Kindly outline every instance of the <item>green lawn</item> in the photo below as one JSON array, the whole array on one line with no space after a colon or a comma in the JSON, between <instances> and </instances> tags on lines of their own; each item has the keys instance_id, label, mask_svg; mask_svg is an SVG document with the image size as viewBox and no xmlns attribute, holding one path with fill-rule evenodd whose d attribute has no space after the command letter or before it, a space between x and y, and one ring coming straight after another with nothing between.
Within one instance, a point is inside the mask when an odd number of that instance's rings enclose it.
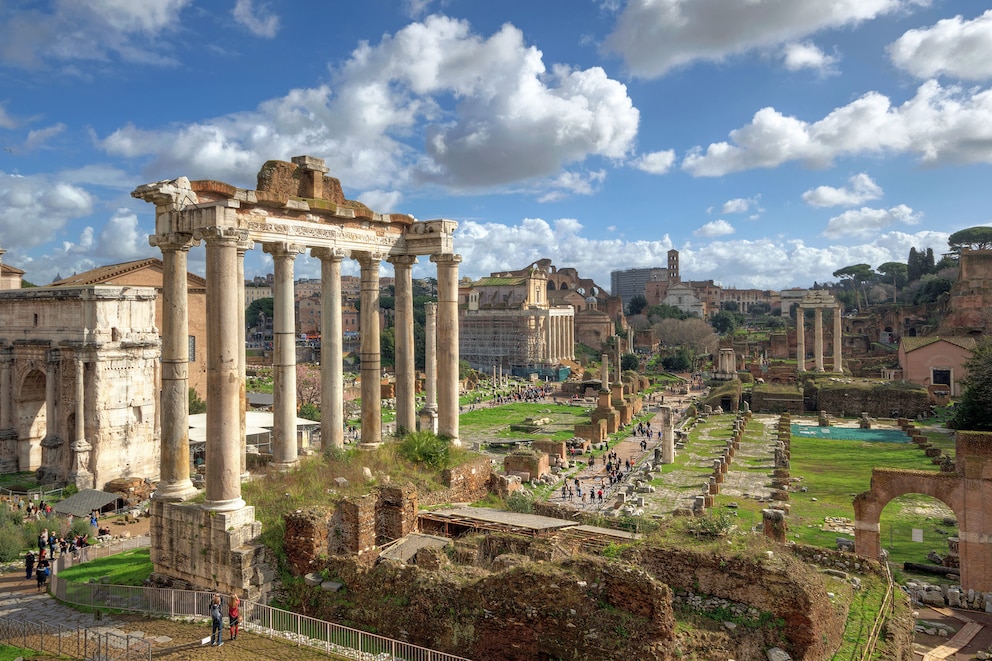
<instances>
[{"instance_id":1,"label":"green lawn","mask_svg":"<svg viewBox=\"0 0 992 661\"><path fill-rule=\"evenodd\" d=\"M59 571L59 577L66 580L76 582L89 582L93 580L100 580L112 584L141 586L154 570L150 557L150 552L147 548L125 552L104 558L96 559Z\"/></svg>"}]
</instances>

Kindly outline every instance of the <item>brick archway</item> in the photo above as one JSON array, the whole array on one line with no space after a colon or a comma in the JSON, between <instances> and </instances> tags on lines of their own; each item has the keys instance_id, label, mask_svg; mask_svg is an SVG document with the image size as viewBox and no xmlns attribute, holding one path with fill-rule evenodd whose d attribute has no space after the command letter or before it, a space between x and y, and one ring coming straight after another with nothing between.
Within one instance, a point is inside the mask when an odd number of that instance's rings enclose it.
<instances>
[{"instance_id":1,"label":"brick archway","mask_svg":"<svg viewBox=\"0 0 992 661\"><path fill-rule=\"evenodd\" d=\"M855 513L855 550L859 555L878 559L881 549L879 518L882 510L893 499L904 494L919 493L936 498L951 508L958 520L959 532L960 575L962 588L992 592L992 514L984 506L992 497L992 432L958 432L956 440L956 461L954 473L947 473L877 468L873 470L870 490L858 495L853 502Z\"/></svg>"}]
</instances>

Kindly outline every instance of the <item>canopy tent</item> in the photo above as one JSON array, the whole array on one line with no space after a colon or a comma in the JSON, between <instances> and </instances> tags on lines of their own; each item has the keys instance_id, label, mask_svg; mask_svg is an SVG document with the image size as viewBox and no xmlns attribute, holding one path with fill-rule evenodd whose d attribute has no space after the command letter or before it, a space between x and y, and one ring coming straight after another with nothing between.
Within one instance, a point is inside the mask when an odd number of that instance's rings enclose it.
<instances>
[{"instance_id":1,"label":"canopy tent","mask_svg":"<svg viewBox=\"0 0 992 661\"><path fill-rule=\"evenodd\" d=\"M52 509L58 514L82 517L88 516L95 510L102 512L106 509L118 510L118 501L122 499L120 494L110 493L104 491L92 489L85 489L55 504Z\"/></svg>"}]
</instances>

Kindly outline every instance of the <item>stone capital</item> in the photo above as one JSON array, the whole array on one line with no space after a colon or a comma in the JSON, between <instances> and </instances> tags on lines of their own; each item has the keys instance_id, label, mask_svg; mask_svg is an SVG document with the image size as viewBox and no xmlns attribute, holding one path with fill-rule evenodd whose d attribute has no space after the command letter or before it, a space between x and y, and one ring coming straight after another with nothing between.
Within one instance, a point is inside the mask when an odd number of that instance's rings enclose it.
<instances>
[{"instance_id":1,"label":"stone capital","mask_svg":"<svg viewBox=\"0 0 992 661\"><path fill-rule=\"evenodd\" d=\"M409 268L418 263L417 256L413 255L394 255L385 260L395 266L393 267L401 267L401 266Z\"/></svg>"},{"instance_id":2,"label":"stone capital","mask_svg":"<svg viewBox=\"0 0 992 661\"><path fill-rule=\"evenodd\" d=\"M60 363L62 359L62 354L60 349L56 348L51 348L46 353L46 362L53 365Z\"/></svg>"},{"instance_id":3,"label":"stone capital","mask_svg":"<svg viewBox=\"0 0 992 661\"><path fill-rule=\"evenodd\" d=\"M373 268L377 268L379 264L385 257L386 253L378 251L352 251L352 257L357 260L363 269Z\"/></svg>"},{"instance_id":4,"label":"stone capital","mask_svg":"<svg viewBox=\"0 0 992 661\"><path fill-rule=\"evenodd\" d=\"M295 259L296 256L305 252L306 246L297 243L289 242L269 242L263 244L263 252L270 254L274 257L285 257Z\"/></svg>"},{"instance_id":5,"label":"stone capital","mask_svg":"<svg viewBox=\"0 0 992 661\"><path fill-rule=\"evenodd\" d=\"M321 260L327 260L340 262L345 258L349 256L349 251L340 248L320 247L311 248L311 254L312 256Z\"/></svg>"},{"instance_id":6,"label":"stone capital","mask_svg":"<svg viewBox=\"0 0 992 661\"><path fill-rule=\"evenodd\" d=\"M237 249L239 255L243 256L249 250L253 250L255 245L254 241L250 239L238 242Z\"/></svg>"},{"instance_id":7,"label":"stone capital","mask_svg":"<svg viewBox=\"0 0 992 661\"><path fill-rule=\"evenodd\" d=\"M201 240L209 244L227 244L236 247L240 243L248 240L248 234L247 230L241 230L232 227L214 226L213 227L199 228L195 230L193 236L195 240Z\"/></svg>"},{"instance_id":8,"label":"stone capital","mask_svg":"<svg viewBox=\"0 0 992 661\"><path fill-rule=\"evenodd\" d=\"M437 314L437 310L438 304L435 302L425 302L424 305L425 312L427 316L433 316Z\"/></svg>"},{"instance_id":9,"label":"stone capital","mask_svg":"<svg viewBox=\"0 0 992 661\"><path fill-rule=\"evenodd\" d=\"M432 256L431 254L430 261L436 263L439 267L443 265L446 266L455 266L462 262L462 256L458 254L437 254Z\"/></svg>"},{"instance_id":10,"label":"stone capital","mask_svg":"<svg viewBox=\"0 0 992 661\"><path fill-rule=\"evenodd\" d=\"M158 207L164 207L168 210L179 210L189 205L198 204L197 194L192 190L190 182L186 176L173 180L165 180L140 186L131 192L131 196L154 204Z\"/></svg>"},{"instance_id":11,"label":"stone capital","mask_svg":"<svg viewBox=\"0 0 992 661\"><path fill-rule=\"evenodd\" d=\"M198 240L194 239L192 233L187 233L174 232L155 235L148 236L149 245L153 247L158 247L162 252L187 251L193 246L199 244Z\"/></svg>"}]
</instances>

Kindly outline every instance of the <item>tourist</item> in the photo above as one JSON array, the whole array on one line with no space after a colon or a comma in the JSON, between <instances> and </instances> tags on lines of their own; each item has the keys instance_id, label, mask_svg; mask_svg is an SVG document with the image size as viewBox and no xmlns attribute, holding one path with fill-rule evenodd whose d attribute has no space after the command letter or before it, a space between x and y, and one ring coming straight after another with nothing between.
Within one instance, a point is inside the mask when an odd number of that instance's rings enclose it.
<instances>
[{"instance_id":1,"label":"tourist","mask_svg":"<svg viewBox=\"0 0 992 661\"><path fill-rule=\"evenodd\" d=\"M49 537L47 529L43 529L38 537L38 541L39 555L44 555L46 549L48 545L48 537Z\"/></svg>"},{"instance_id":2,"label":"tourist","mask_svg":"<svg viewBox=\"0 0 992 661\"><path fill-rule=\"evenodd\" d=\"M26 580L30 580L32 577L35 564L35 556L32 550L29 549L25 556L25 560Z\"/></svg>"},{"instance_id":3,"label":"tourist","mask_svg":"<svg viewBox=\"0 0 992 661\"><path fill-rule=\"evenodd\" d=\"M36 578L38 591L42 590L46 585L50 571L50 565L49 561L44 554L43 550L39 558L36 571Z\"/></svg>"},{"instance_id":4,"label":"tourist","mask_svg":"<svg viewBox=\"0 0 992 661\"><path fill-rule=\"evenodd\" d=\"M236 593L232 593L229 598L229 611L228 615L229 619L230 636L230 640L236 640L237 638L239 627L239 614L240 598Z\"/></svg>"},{"instance_id":5,"label":"tourist","mask_svg":"<svg viewBox=\"0 0 992 661\"><path fill-rule=\"evenodd\" d=\"M221 597L219 593L215 593L212 598L209 609L212 624L211 641L211 646L223 646L222 633L223 618L221 608Z\"/></svg>"}]
</instances>

